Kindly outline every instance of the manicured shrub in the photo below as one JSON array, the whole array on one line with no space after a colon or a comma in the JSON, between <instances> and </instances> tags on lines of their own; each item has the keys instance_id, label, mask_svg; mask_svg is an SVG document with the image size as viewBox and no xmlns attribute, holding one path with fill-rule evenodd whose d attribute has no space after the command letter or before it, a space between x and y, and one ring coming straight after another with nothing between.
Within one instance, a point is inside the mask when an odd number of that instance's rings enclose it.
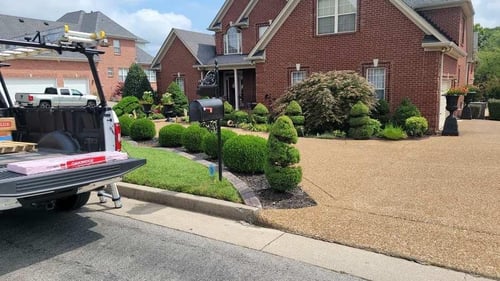
<instances>
[{"instance_id":1,"label":"manicured shrub","mask_svg":"<svg viewBox=\"0 0 500 281\"><path fill-rule=\"evenodd\" d=\"M156 134L156 130L154 122L146 118L136 119L131 125L130 128L130 136L133 140L137 141L144 140L150 140L154 138Z\"/></svg>"},{"instance_id":2,"label":"manicured shrub","mask_svg":"<svg viewBox=\"0 0 500 281\"><path fill-rule=\"evenodd\" d=\"M306 133L314 134L332 131L337 129L344 130L348 127L348 122L349 113L353 105L360 100L370 108L374 106L376 101L373 88L369 82L354 71L331 71L326 73L314 73L302 82L293 86L273 104L273 116L279 116L283 114L290 103L295 100L301 105L303 113L305 117L305 127Z\"/></svg>"},{"instance_id":3,"label":"manicured shrub","mask_svg":"<svg viewBox=\"0 0 500 281\"><path fill-rule=\"evenodd\" d=\"M203 136L202 144L203 152L208 155L211 159L217 159L218 147L218 141L217 134L215 133L210 133ZM224 145L226 141L232 138L237 136L237 133L227 129L221 129L221 136L222 146Z\"/></svg>"},{"instance_id":4,"label":"manicured shrub","mask_svg":"<svg viewBox=\"0 0 500 281\"><path fill-rule=\"evenodd\" d=\"M398 126L395 126L389 123L385 127L382 131L380 135L383 139L384 138L391 140L398 140L405 139L408 137L407 136L403 128Z\"/></svg>"},{"instance_id":5,"label":"manicured shrub","mask_svg":"<svg viewBox=\"0 0 500 281\"><path fill-rule=\"evenodd\" d=\"M393 119L394 124L398 126L404 126L405 124L406 119L410 118L411 117L417 117L421 116L421 114L417 107L413 104L411 102L408 98L404 98L401 103L394 112Z\"/></svg>"},{"instance_id":6,"label":"manicured shrub","mask_svg":"<svg viewBox=\"0 0 500 281\"><path fill-rule=\"evenodd\" d=\"M405 129L406 133L410 136L422 137L427 131L428 129L428 122L426 118L424 117L411 117L407 119L406 120L405 125Z\"/></svg>"},{"instance_id":7,"label":"manicured shrub","mask_svg":"<svg viewBox=\"0 0 500 281\"><path fill-rule=\"evenodd\" d=\"M371 114L370 113L372 119L376 119L379 120L382 125L384 125L390 122L391 117L390 116L390 107L387 101L383 99L381 99L377 101L377 102L374 109L372 109Z\"/></svg>"},{"instance_id":8,"label":"manicured shrub","mask_svg":"<svg viewBox=\"0 0 500 281\"><path fill-rule=\"evenodd\" d=\"M244 111L241 111L237 110L239 111L234 111L232 115L233 119L233 120L236 124L245 123L249 123L249 115L248 113Z\"/></svg>"},{"instance_id":9,"label":"manicured shrub","mask_svg":"<svg viewBox=\"0 0 500 281\"><path fill-rule=\"evenodd\" d=\"M359 101L352 108L350 112L349 125L350 127L348 133L349 137L360 140L361 139L368 139L372 136L374 132L373 127L368 124L370 124L369 109L363 102Z\"/></svg>"},{"instance_id":10,"label":"manicured shrub","mask_svg":"<svg viewBox=\"0 0 500 281\"><path fill-rule=\"evenodd\" d=\"M176 82L172 82L167 89L167 92L171 94L171 97L174 104L173 107L173 111L175 114L175 116L184 116L184 110L188 110L188 101L187 97L180 87L178 85Z\"/></svg>"},{"instance_id":11,"label":"manicured shrub","mask_svg":"<svg viewBox=\"0 0 500 281\"><path fill-rule=\"evenodd\" d=\"M132 63L132 64L129 68L124 84L123 89L123 97L134 96L141 99L145 91L153 92L152 88L147 76L141 66L136 63Z\"/></svg>"},{"instance_id":12,"label":"manicured shrub","mask_svg":"<svg viewBox=\"0 0 500 281\"><path fill-rule=\"evenodd\" d=\"M119 117L119 121L121 128L121 134L124 136L130 136L130 128L132 124L135 120L127 114L126 114Z\"/></svg>"},{"instance_id":13,"label":"manicured shrub","mask_svg":"<svg viewBox=\"0 0 500 281\"><path fill-rule=\"evenodd\" d=\"M491 99L488 101L489 119L494 120L500 120L500 99Z\"/></svg>"},{"instance_id":14,"label":"manicured shrub","mask_svg":"<svg viewBox=\"0 0 500 281\"><path fill-rule=\"evenodd\" d=\"M265 124L268 122L269 118L269 111L266 106L261 103L258 103L254 108L252 111L252 117L256 124Z\"/></svg>"},{"instance_id":15,"label":"manicured shrub","mask_svg":"<svg viewBox=\"0 0 500 281\"><path fill-rule=\"evenodd\" d=\"M367 126L371 127L373 131L373 135L378 137L382 130L382 125L380 121L375 119L370 118L369 123L368 122Z\"/></svg>"},{"instance_id":16,"label":"manicured shrub","mask_svg":"<svg viewBox=\"0 0 500 281\"><path fill-rule=\"evenodd\" d=\"M267 143L267 159L265 167L265 175L271 187L272 188L279 191L286 191L297 187L302 178L302 170L297 164L300 160L300 156L299 152L292 144L297 143L297 133L290 118L286 114L277 119L271 128Z\"/></svg>"},{"instance_id":17,"label":"manicured shrub","mask_svg":"<svg viewBox=\"0 0 500 281\"><path fill-rule=\"evenodd\" d=\"M305 118L302 114L302 109L299 103L295 101L291 101L289 105L286 107L285 111L285 115L289 116L298 134L298 135L303 136L305 135L305 130L304 126L305 122Z\"/></svg>"},{"instance_id":18,"label":"manicured shrub","mask_svg":"<svg viewBox=\"0 0 500 281\"><path fill-rule=\"evenodd\" d=\"M182 139L184 132L186 129L185 127L179 124L171 124L161 128L159 132L159 139L158 139L160 146L165 147L178 147L182 146Z\"/></svg>"},{"instance_id":19,"label":"manicured shrub","mask_svg":"<svg viewBox=\"0 0 500 281\"><path fill-rule=\"evenodd\" d=\"M195 153L204 151L203 150L202 145L202 142L204 135L209 133L209 131L205 128L201 127L199 124L195 123L186 128L182 136L182 144L185 149L189 152Z\"/></svg>"},{"instance_id":20,"label":"manicured shrub","mask_svg":"<svg viewBox=\"0 0 500 281\"><path fill-rule=\"evenodd\" d=\"M229 114L233 112L234 110L233 106L228 102L226 101L225 100L223 104L224 108L224 112L225 114Z\"/></svg>"},{"instance_id":21,"label":"manicured shrub","mask_svg":"<svg viewBox=\"0 0 500 281\"><path fill-rule=\"evenodd\" d=\"M247 135L239 135L228 140L227 140L223 147L223 153L222 157L224 164L230 171L248 174L256 174L263 173L267 156L266 139L257 136Z\"/></svg>"},{"instance_id":22,"label":"manicured shrub","mask_svg":"<svg viewBox=\"0 0 500 281\"><path fill-rule=\"evenodd\" d=\"M121 101L116 104L113 108L113 109L117 115L119 117L125 114L133 114L134 110L136 114L143 111L143 110L138 98L134 96L129 96L121 99Z\"/></svg>"}]
</instances>

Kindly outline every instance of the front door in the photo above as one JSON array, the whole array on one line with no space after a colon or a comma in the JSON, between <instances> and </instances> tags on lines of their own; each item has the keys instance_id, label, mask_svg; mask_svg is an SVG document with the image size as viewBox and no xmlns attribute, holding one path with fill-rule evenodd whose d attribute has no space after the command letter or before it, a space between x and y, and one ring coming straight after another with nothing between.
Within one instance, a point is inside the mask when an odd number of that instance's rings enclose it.
<instances>
[{"instance_id":1,"label":"front door","mask_svg":"<svg viewBox=\"0 0 500 281\"><path fill-rule=\"evenodd\" d=\"M239 107L241 107L241 91L243 83L243 77L242 72L238 72L238 80L239 84L235 85L235 81L234 72L227 72L225 73L224 74L224 97L231 105L235 106L236 96L239 96ZM236 94L236 86L239 92L238 95L237 95Z\"/></svg>"},{"instance_id":2,"label":"front door","mask_svg":"<svg viewBox=\"0 0 500 281\"><path fill-rule=\"evenodd\" d=\"M451 80L449 79L443 79L442 82L441 87L440 100L439 119L439 130L442 130L444 126L445 120L448 114L447 115L446 106L446 98L444 95L451 87Z\"/></svg>"}]
</instances>

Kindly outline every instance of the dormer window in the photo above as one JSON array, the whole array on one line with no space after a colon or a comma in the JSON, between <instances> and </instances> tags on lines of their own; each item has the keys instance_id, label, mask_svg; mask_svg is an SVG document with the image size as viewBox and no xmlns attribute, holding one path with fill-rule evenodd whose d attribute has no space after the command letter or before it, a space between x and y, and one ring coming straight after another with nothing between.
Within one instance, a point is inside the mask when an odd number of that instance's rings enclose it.
<instances>
[{"instance_id":1,"label":"dormer window","mask_svg":"<svg viewBox=\"0 0 500 281\"><path fill-rule=\"evenodd\" d=\"M227 32L224 36L224 53L225 55L232 54L241 54L241 32L238 28L234 27L232 27L227 30Z\"/></svg>"}]
</instances>

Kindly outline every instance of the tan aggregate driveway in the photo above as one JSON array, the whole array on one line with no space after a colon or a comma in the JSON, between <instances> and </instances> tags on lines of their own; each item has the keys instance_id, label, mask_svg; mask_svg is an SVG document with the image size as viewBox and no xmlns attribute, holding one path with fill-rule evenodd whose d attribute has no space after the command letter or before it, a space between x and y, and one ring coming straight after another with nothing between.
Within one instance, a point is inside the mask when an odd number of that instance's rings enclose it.
<instances>
[{"instance_id":1,"label":"tan aggregate driveway","mask_svg":"<svg viewBox=\"0 0 500 281\"><path fill-rule=\"evenodd\" d=\"M500 279L500 122L481 120L459 120L460 137L449 137L435 136L422 139L393 142L376 140L361 141L327 140L301 138L297 146L301 153L301 163L304 173L302 188L319 203L315 207L292 210L264 210L259 214L263 222L274 227L320 239L373 250L422 262L451 268Z\"/></svg>"}]
</instances>

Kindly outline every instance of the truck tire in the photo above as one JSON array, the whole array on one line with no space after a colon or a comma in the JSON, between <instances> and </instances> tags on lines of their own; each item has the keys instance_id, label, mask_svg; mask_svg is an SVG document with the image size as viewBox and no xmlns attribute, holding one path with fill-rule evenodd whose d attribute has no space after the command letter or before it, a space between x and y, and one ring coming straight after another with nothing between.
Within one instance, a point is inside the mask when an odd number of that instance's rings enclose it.
<instances>
[{"instance_id":1,"label":"truck tire","mask_svg":"<svg viewBox=\"0 0 500 281\"><path fill-rule=\"evenodd\" d=\"M51 107L51 103L47 101L41 101L39 105L39 108L49 108Z\"/></svg>"},{"instance_id":2,"label":"truck tire","mask_svg":"<svg viewBox=\"0 0 500 281\"><path fill-rule=\"evenodd\" d=\"M88 101L87 103L87 107L95 107L96 105L96 101Z\"/></svg>"},{"instance_id":3,"label":"truck tire","mask_svg":"<svg viewBox=\"0 0 500 281\"><path fill-rule=\"evenodd\" d=\"M57 210L64 211L70 211L78 209L85 205L88 201L90 196L90 192L84 192L86 193L82 193L73 195L59 199L56 202L56 206Z\"/></svg>"}]
</instances>

